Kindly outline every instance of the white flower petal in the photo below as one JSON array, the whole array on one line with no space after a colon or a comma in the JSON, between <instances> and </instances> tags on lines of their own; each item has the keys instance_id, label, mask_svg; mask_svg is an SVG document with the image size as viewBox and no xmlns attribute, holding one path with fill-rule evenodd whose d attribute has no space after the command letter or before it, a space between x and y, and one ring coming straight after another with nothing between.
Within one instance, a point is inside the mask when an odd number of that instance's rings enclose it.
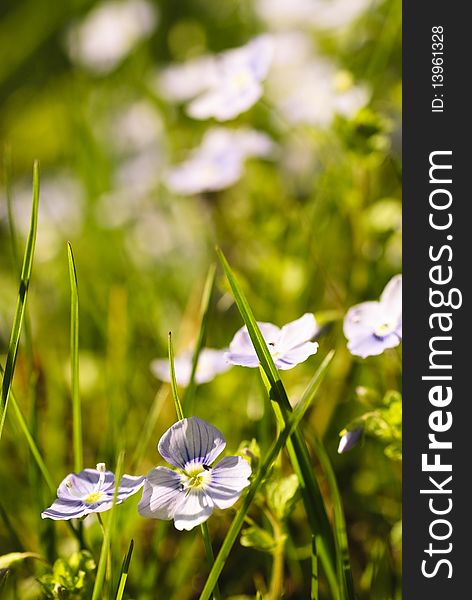
<instances>
[{"instance_id":1,"label":"white flower petal","mask_svg":"<svg viewBox=\"0 0 472 600\"><path fill-rule=\"evenodd\" d=\"M372 334L376 328L382 324L383 320L383 312L379 302L373 301L369 301L354 306L350 308L345 317L343 327L345 336L349 339L356 337Z\"/></svg>"},{"instance_id":2,"label":"white flower petal","mask_svg":"<svg viewBox=\"0 0 472 600\"><path fill-rule=\"evenodd\" d=\"M351 353L362 358L379 355L383 353L385 349L395 347L399 345L401 340L399 336L395 333L392 333L380 339L371 333L363 336L356 336L350 339L348 344L348 348Z\"/></svg>"},{"instance_id":3,"label":"white flower petal","mask_svg":"<svg viewBox=\"0 0 472 600\"><path fill-rule=\"evenodd\" d=\"M165 520L169 520L173 518L176 506L185 492L181 491L181 478L178 473L165 467L157 467L147 474L144 485L142 497L138 505L138 510L141 516L148 518L156 518Z\"/></svg>"},{"instance_id":4,"label":"white flower petal","mask_svg":"<svg viewBox=\"0 0 472 600\"><path fill-rule=\"evenodd\" d=\"M211 472L211 481L206 489L207 493L213 501L216 507L223 509L230 507L238 500L244 488L249 485L249 478L251 474L251 468L248 462L244 458L240 457L230 456L222 459Z\"/></svg>"},{"instance_id":5,"label":"white flower petal","mask_svg":"<svg viewBox=\"0 0 472 600\"><path fill-rule=\"evenodd\" d=\"M401 321L402 317L402 275L395 275L388 283L384 289L381 296L380 301L384 310L390 321L396 322Z\"/></svg>"},{"instance_id":6,"label":"white flower petal","mask_svg":"<svg viewBox=\"0 0 472 600\"><path fill-rule=\"evenodd\" d=\"M218 374L223 373L230 369L231 365L225 360L226 350L220 350L205 348L201 350L197 367L195 379L197 384L205 383L210 381Z\"/></svg>"},{"instance_id":7,"label":"white flower petal","mask_svg":"<svg viewBox=\"0 0 472 600\"><path fill-rule=\"evenodd\" d=\"M318 347L319 346L317 342L305 342L305 343L283 353L275 359L276 367L281 370L288 370L305 361L309 357L317 353Z\"/></svg>"},{"instance_id":8,"label":"white flower petal","mask_svg":"<svg viewBox=\"0 0 472 600\"><path fill-rule=\"evenodd\" d=\"M70 500L59 498L52 503L53 504L41 513L41 518L49 518L53 520L67 520L73 518L79 518L88 514L88 512L84 504L79 500Z\"/></svg>"},{"instance_id":9,"label":"white flower petal","mask_svg":"<svg viewBox=\"0 0 472 600\"><path fill-rule=\"evenodd\" d=\"M174 358L174 367L177 384L184 387L188 384L191 373L191 354L184 354ZM170 367L168 359L156 359L151 362L151 371L157 378L168 383L171 381L170 372Z\"/></svg>"},{"instance_id":10,"label":"white flower petal","mask_svg":"<svg viewBox=\"0 0 472 600\"><path fill-rule=\"evenodd\" d=\"M287 352L306 342L311 340L315 336L318 331L318 327L314 315L311 313L305 313L302 317L283 326L281 332L277 347L279 352Z\"/></svg>"},{"instance_id":11,"label":"white flower petal","mask_svg":"<svg viewBox=\"0 0 472 600\"><path fill-rule=\"evenodd\" d=\"M187 466L195 463L204 464L209 466L223 450L225 448L226 442L221 432L210 424L197 417L189 417L181 420L174 424L161 438L158 445L158 450L162 457L169 463L181 469L185 470Z\"/></svg>"},{"instance_id":12,"label":"white flower petal","mask_svg":"<svg viewBox=\"0 0 472 600\"><path fill-rule=\"evenodd\" d=\"M174 522L176 529L181 530L190 530L207 520L213 511L214 505L210 497L203 491L192 490L190 493L181 495L180 501L175 509Z\"/></svg>"}]
</instances>

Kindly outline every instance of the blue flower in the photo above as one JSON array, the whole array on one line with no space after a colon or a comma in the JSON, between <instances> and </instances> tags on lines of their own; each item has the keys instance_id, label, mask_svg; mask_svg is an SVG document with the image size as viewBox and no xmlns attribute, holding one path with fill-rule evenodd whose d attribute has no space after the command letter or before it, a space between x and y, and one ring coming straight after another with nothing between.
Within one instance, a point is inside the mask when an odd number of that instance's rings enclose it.
<instances>
[{"instance_id":1,"label":"blue flower","mask_svg":"<svg viewBox=\"0 0 472 600\"><path fill-rule=\"evenodd\" d=\"M278 369L287 370L306 360L310 356L315 354L318 349L318 343L311 341L319 331L314 315L307 313L298 319L285 325L281 328L271 323L257 323L266 342L275 364ZM259 360L247 330L246 325L236 332L225 356L230 364L255 368L259 366Z\"/></svg>"},{"instance_id":2,"label":"blue flower","mask_svg":"<svg viewBox=\"0 0 472 600\"><path fill-rule=\"evenodd\" d=\"M361 438L363 433L363 427L358 427L349 431L344 430L340 433L341 437L338 448L338 452L339 454L347 452L355 446Z\"/></svg>"},{"instance_id":3,"label":"blue flower","mask_svg":"<svg viewBox=\"0 0 472 600\"><path fill-rule=\"evenodd\" d=\"M204 56L182 65L170 67L161 74L160 87L163 94L170 99L185 101L194 98L187 107L187 114L196 119L206 119L213 117L220 121L233 119L253 106L263 94L262 82L266 78L272 58L273 45L269 35L260 35L241 47L228 50L215 56Z\"/></svg>"},{"instance_id":4,"label":"blue flower","mask_svg":"<svg viewBox=\"0 0 472 600\"><path fill-rule=\"evenodd\" d=\"M190 195L202 192L219 190L227 188L237 182L242 177L245 158L252 156L268 156L274 149L274 145L271 139L263 133L246 128L234 129L228 129L221 127L213 127L205 135L200 146L192 152L190 156L185 162L170 169L166 175L165 182L168 188L175 193L185 195Z\"/></svg>"},{"instance_id":5,"label":"blue flower","mask_svg":"<svg viewBox=\"0 0 472 600\"><path fill-rule=\"evenodd\" d=\"M402 275L397 275L390 280L383 291L379 301L370 301L362 303L351 308L346 315L344 321L344 333L348 341L348 348L352 354L365 358L369 356L378 355L388 348L392 348L400 344L402 337Z\"/></svg>"},{"instance_id":6,"label":"blue flower","mask_svg":"<svg viewBox=\"0 0 472 600\"><path fill-rule=\"evenodd\" d=\"M159 441L158 450L162 457L176 469L157 467L146 475L142 497L138 505L139 512L143 517L167 520L174 520L175 527L179 530L190 530L207 520L215 508L224 509L233 505L239 498L244 488L248 486L251 468L248 462L241 457L231 456L225 457L213 468L212 464L225 448L226 443L221 431L196 416L180 420L167 430Z\"/></svg>"},{"instance_id":7,"label":"blue flower","mask_svg":"<svg viewBox=\"0 0 472 600\"><path fill-rule=\"evenodd\" d=\"M56 520L68 520L72 518L80 518L92 513L104 512L112 508L115 486L115 477L113 473L106 470L104 463L98 463L96 469L85 469L77 474L71 473L62 481L57 490L57 498L50 507L41 513L41 517ZM120 481L116 503L119 504L138 491L144 485L144 477L137 477L124 474Z\"/></svg>"}]
</instances>

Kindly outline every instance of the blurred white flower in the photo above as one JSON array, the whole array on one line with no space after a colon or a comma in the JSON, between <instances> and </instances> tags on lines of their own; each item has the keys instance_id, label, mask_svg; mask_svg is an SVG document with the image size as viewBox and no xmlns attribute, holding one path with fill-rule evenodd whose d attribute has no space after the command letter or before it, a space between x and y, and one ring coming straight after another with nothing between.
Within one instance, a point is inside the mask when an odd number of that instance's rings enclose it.
<instances>
[{"instance_id":1,"label":"blurred white flower","mask_svg":"<svg viewBox=\"0 0 472 600\"><path fill-rule=\"evenodd\" d=\"M115 68L126 56L139 41L148 37L154 29L157 21L157 16L154 6L145 0L112 1L99 4L77 25L69 33L67 39L69 54L74 61L98 74L106 74Z\"/></svg>"},{"instance_id":2,"label":"blurred white flower","mask_svg":"<svg viewBox=\"0 0 472 600\"><path fill-rule=\"evenodd\" d=\"M264 21L273 27L283 29L294 27L312 27L316 29L332 29L341 28L349 25L363 13L372 4L372 0L257 0L256 8L259 15Z\"/></svg>"},{"instance_id":3,"label":"blurred white flower","mask_svg":"<svg viewBox=\"0 0 472 600\"><path fill-rule=\"evenodd\" d=\"M205 56L183 65L170 67L161 74L160 87L166 97L179 101L186 101L194 98L187 107L187 113L192 117L198 119L207 119L213 117L221 122L234 118L254 105L263 94L262 82L266 77L270 66L273 48L270 36L261 34L244 46L226 51L216 56Z\"/></svg>"},{"instance_id":4,"label":"blurred white flower","mask_svg":"<svg viewBox=\"0 0 472 600\"><path fill-rule=\"evenodd\" d=\"M245 159L251 156L267 157L273 152L275 145L269 137L260 132L244 128L234 130L217 127L209 130L204 137L200 146L192 153L187 161L169 170L165 178L165 182L169 189L175 193L186 195L190 195L206 191L213 191L228 188L241 178Z\"/></svg>"},{"instance_id":5,"label":"blurred white flower","mask_svg":"<svg viewBox=\"0 0 472 600\"><path fill-rule=\"evenodd\" d=\"M113 143L115 147L127 154L131 152L136 152L155 144L158 143L163 133L163 124L160 116L151 104L142 100L128 104L117 113L112 120L111 125L112 131L109 132L110 138L113 137Z\"/></svg>"},{"instance_id":6,"label":"blurred white flower","mask_svg":"<svg viewBox=\"0 0 472 600\"><path fill-rule=\"evenodd\" d=\"M191 60L183 64L173 65L164 69L159 75L157 85L158 89L162 96L171 101L181 102L185 102L195 97L215 85L218 80L218 73L217 62L214 56L206 55Z\"/></svg>"},{"instance_id":7,"label":"blurred white flower","mask_svg":"<svg viewBox=\"0 0 472 600\"><path fill-rule=\"evenodd\" d=\"M218 374L228 371L232 366L226 361L224 357L226 350L219 350L207 348L203 348L200 353L197 367L195 375L195 383L200 384L209 382ZM174 365L177 385L184 387L187 386L190 380L193 356L192 352L185 352L175 358ZM170 367L168 359L155 359L151 364L151 370L156 377L161 380L166 382L170 382Z\"/></svg>"},{"instance_id":8,"label":"blurred white flower","mask_svg":"<svg viewBox=\"0 0 472 600\"><path fill-rule=\"evenodd\" d=\"M329 126L336 114L349 118L353 116L369 101L370 93L365 85L355 85L350 74L340 70L328 59L317 56L308 37L299 32L285 32L274 35L274 44L277 49L274 58L274 63L267 81L267 95L286 120L292 124L303 123L321 127ZM283 50L290 48L290 51Z\"/></svg>"},{"instance_id":9,"label":"blurred white flower","mask_svg":"<svg viewBox=\"0 0 472 600\"><path fill-rule=\"evenodd\" d=\"M42 175L41 183L38 222L38 230L35 256L38 261L48 261L65 249L66 240L75 237L80 233L83 223L84 202L83 191L78 181L66 173L59 172L54 175ZM27 235L30 225L32 194L30 181L26 181L14 186L12 195L13 201L13 210L16 227L23 237Z\"/></svg>"}]
</instances>

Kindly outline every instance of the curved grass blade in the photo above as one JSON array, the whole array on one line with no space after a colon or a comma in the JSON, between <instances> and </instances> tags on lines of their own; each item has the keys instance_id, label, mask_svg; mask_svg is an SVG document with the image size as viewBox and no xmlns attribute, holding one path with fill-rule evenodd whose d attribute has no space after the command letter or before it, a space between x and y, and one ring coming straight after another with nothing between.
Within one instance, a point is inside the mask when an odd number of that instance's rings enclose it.
<instances>
[{"instance_id":1,"label":"curved grass blade","mask_svg":"<svg viewBox=\"0 0 472 600\"><path fill-rule=\"evenodd\" d=\"M119 452L115 473L115 486L112 506L109 515L108 523L105 530L100 555L96 578L92 595L92 600L103 600L103 589L108 561L108 557L110 550L110 543L115 527L115 519L116 503L120 481L123 474L124 451Z\"/></svg>"},{"instance_id":2,"label":"curved grass blade","mask_svg":"<svg viewBox=\"0 0 472 600\"><path fill-rule=\"evenodd\" d=\"M276 440L271 447L260 467L247 493L244 497L242 504L232 522L203 589L198 600L209 600L214 585L222 571L245 520L248 511L254 499L278 455L299 425L315 396L317 390L325 374L332 357L331 353L323 362L317 370L308 389L311 390L304 400L300 402L296 409L288 418L287 423Z\"/></svg>"},{"instance_id":3,"label":"curved grass blade","mask_svg":"<svg viewBox=\"0 0 472 600\"><path fill-rule=\"evenodd\" d=\"M176 379L175 372L174 357L174 353L172 339L172 335L170 331L168 337L168 351L169 361L171 380L171 388L177 416L178 420L182 420L184 417L184 415L181 402L179 397Z\"/></svg>"},{"instance_id":4,"label":"curved grass blade","mask_svg":"<svg viewBox=\"0 0 472 600\"><path fill-rule=\"evenodd\" d=\"M39 163L36 161L33 168L33 196L30 228L28 236L23 260L17 304L14 319L7 355L2 385L0 408L0 440L2 435L8 404L10 391L15 369L20 339L25 313L28 292L32 269L36 238L38 216L39 194Z\"/></svg>"},{"instance_id":5,"label":"curved grass blade","mask_svg":"<svg viewBox=\"0 0 472 600\"><path fill-rule=\"evenodd\" d=\"M317 549L334 597L339 598L340 588L336 576L336 549L330 523L328 519L322 496L314 475L310 457L303 437L299 431L295 430L291 439L287 443L287 447L294 470L299 479L305 508L312 532L317 538ZM263 370L268 381L268 390L270 398L278 405L283 420L286 424L292 409L282 382L267 345L261 333L248 302L234 275L230 266L221 250L217 248L217 252L232 290L237 306L245 324Z\"/></svg>"},{"instance_id":6,"label":"curved grass blade","mask_svg":"<svg viewBox=\"0 0 472 600\"><path fill-rule=\"evenodd\" d=\"M71 244L67 242L71 297L70 337L71 377L71 386L73 417L73 437L74 459L74 467L76 472L80 472L83 468L82 424L80 396L79 389L79 306L77 276L74 258Z\"/></svg>"},{"instance_id":7,"label":"curved grass blade","mask_svg":"<svg viewBox=\"0 0 472 600\"><path fill-rule=\"evenodd\" d=\"M125 587L128 576L130 563L134 547L134 540L132 539L129 546L128 551L124 558L121 569L118 585L117 591L115 595L115 600L122 600Z\"/></svg>"},{"instance_id":8,"label":"curved grass blade","mask_svg":"<svg viewBox=\"0 0 472 600\"><path fill-rule=\"evenodd\" d=\"M185 406L187 414L191 413L193 409L193 403L195 391L195 377L200 353L205 343L213 290L214 288L216 272L216 265L212 265L207 276L203 292L200 313L200 326L199 333L193 355L192 360L192 366L190 378L183 397L183 406Z\"/></svg>"}]
</instances>

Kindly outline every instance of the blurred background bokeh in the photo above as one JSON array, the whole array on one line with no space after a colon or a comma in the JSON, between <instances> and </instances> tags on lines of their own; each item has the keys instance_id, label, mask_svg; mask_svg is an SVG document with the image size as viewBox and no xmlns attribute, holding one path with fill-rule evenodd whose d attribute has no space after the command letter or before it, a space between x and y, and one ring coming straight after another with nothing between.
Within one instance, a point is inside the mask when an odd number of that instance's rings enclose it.
<instances>
[{"instance_id":1,"label":"blurred background bokeh","mask_svg":"<svg viewBox=\"0 0 472 600\"><path fill-rule=\"evenodd\" d=\"M401 4L399 0L101 0L2 0L0 7L0 139L3 174L0 195L0 349L3 366L15 308L19 274L15 252L21 256L29 225L33 160L40 160L41 186L38 238L29 299L28 321L15 375L14 390L57 484L73 469L69 372L69 331L70 297L66 241L71 241L77 266L80 300L80 385L84 425L85 466L104 461L113 467L119 442L126 445L125 472L142 475L158 463L156 442L175 417L167 386L152 376L150 362L167 354L167 333L172 330L177 351L192 348L198 332L201 295L207 271L216 260L214 245L221 246L242 283L257 318L281 325L311 311L327 326L317 355L282 376L294 404L328 350L336 348L335 358L303 429L308 440L312 431L324 440L334 465L345 507L356 588L360 600L392 600L401 598L401 461L389 435L368 435L350 452L338 455L339 432L361 415L389 407L388 391L400 389L399 352L391 351L364 360L349 355L341 321L350 305L378 297L388 280L401 270ZM126 595L139 600L196 598L208 571L197 533L181 533L161 521L146 521L136 514L136 497L118 509L120 533L113 559L119 563L132 536L136 543ZM22 434L9 414L0 449L0 555L15 551L37 552L51 563L76 551L75 542L65 524L41 520L40 513L52 500L31 461ZM224 123L188 116L188 90L178 90L179 80L191 86L190 74L178 79L175 66L246 44L262 33L273 37L275 50L261 99L246 111ZM256 439L264 452L275 432L255 371L236 367L198 388L194 412L222 430L233 453L243 440ZM233 180L203 191L172 185L171 170L185 161L213 127L261 131L266 148L249 153ZM226 597L252 597L269 585L271 554L237 543L220 580ZM298 501L286 525L290 540L286 550L285 598L308 598L309 549L302 503ZM242 323L223 275L219 270L209 323L207 346L225 348ZM49 567L31 559L12 568L1 598L37 599L42 595L35 578ZM209 521L216 547L224 537L232 512L228 510ZM96 552L100 543L100 529L92 517L87 533ZM151 419L152 433L144 448L139 446L144 427ZM7 210L7 188L11 196L13 226ZM322 597L329 598L322 579Z\"/></svg>"}]
</instances>

